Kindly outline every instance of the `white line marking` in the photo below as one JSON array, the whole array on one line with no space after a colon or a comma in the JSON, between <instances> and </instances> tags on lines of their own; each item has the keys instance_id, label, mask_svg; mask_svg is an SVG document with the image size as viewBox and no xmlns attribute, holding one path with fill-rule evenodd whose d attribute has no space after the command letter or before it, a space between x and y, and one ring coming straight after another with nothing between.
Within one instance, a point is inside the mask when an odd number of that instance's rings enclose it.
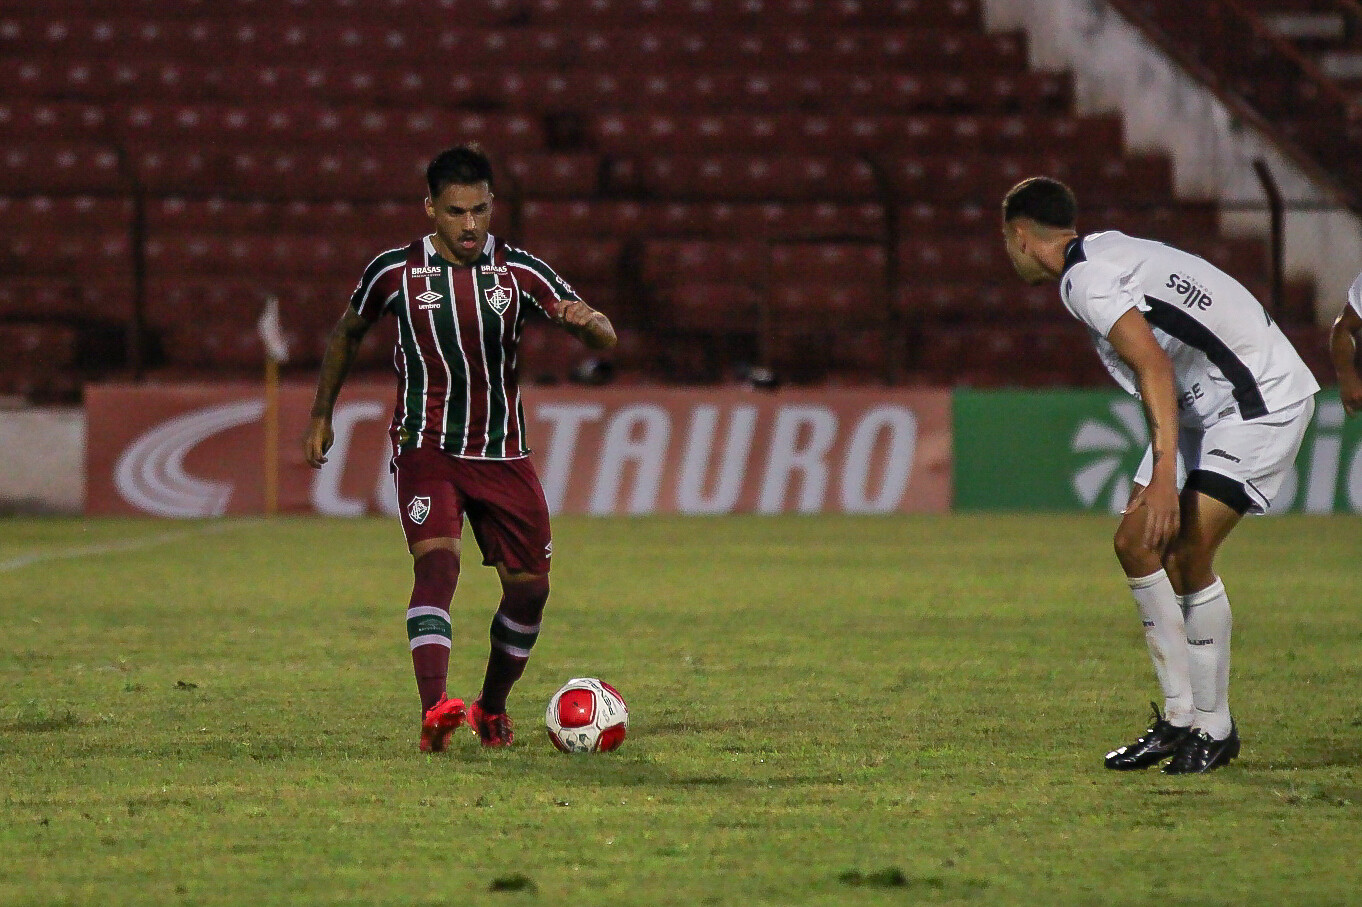
<instances>
[{"instance_id":1,"label":"white line marking","mask_svg":"<svg viewBox=\"0 0 1362 907\"><path fill-rule=\"evenodd\" d=\"M77 548L69 548L52 551L41 551L0 562L0 573L9 572L34 564L53 560L72 559L144 549L188 538L219 532L259 522L252 520L240 520L227 523L215 523L193 530L183 530L119 542L114 542Z\"/></svg>"}]
</instances>

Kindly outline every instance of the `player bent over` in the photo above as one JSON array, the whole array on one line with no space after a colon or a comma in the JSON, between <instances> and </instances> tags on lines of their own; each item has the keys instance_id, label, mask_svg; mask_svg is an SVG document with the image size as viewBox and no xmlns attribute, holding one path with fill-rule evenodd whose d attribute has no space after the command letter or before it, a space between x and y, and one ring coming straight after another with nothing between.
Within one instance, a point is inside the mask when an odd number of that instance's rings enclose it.
<instances>
[{"instance_id":1,"label":"player bent over","mask_svg":"<svg viewBox=\"0 0 1362 907\"><path fill-rule=\"evenodd\" d=\"M1141 738L1106 755L1105 766L1118 770L1142 769L1172 757L1163 771L1170 774L1203 773L1236 758L1241 742L1228 705L1231 614L1226 588L1212 567L1216 551L1246 512L1267 512L1294 461L1313 411L1317 382L1284 335L1245 287L1206 261L1163 244L1109 231L1080 236L1075 232L1076 202L1069 188L1057 181L1039 176L1017 184L1003 201L1003 230L1008 254L1019 275L1031 284L1058 280L1063 305L1089 328L1102 361L1119 385L1142 401L1151 439L1113 543L1139 611L1166 708Z\"/></svg>"},{"instance_id":2,"label":"player bent over","mask_svg":"<svg viewBox=\"0 0 1362 907\"><path fill-rule=\"evenodd\" d=\"M1332 362L1337 376L1341 401L1347 413L1352 416L1362 410L1362 379L1357 366L1357 337L1362 334L1362 273L1349 288L1347 303L1331 328L1330 337L1330 350Z\"/></svg>"},{"instance_id":3,"label":"player bent over","mask_svg":"<svg viewBox=\"0 0 1362 907\"><path fill-rule=\"evenodd\" d=\"M536 309L594 349L609 349L617 339L608 318L586 305L545 262L489 234L493 202L493 172L488 158L473 144L442 151L428 166L425 208L435 232L404 246L384 251L370 263L328 341L303 450L308 464L320 468L333 441L332 414L337 395L365 333L384 314L391 313L399 325L394 360L398 375L398 395L390 432L401 521L414 566L414 584L405 621L423 714L420 750L442 751L451 732L467 720L485 747L508 746L514 738L505 699L522 672L540 631L541 616L549 594L551 538L547 503L529 456L517 371L517 350L524 320ZM451 640L450 606L460 570L462 524L466 515L486 564L497 568L503 595L491 626L491 647L481 694L466 712L463 700L446 697L446 681Z\"/></svg>"}]
</instances>

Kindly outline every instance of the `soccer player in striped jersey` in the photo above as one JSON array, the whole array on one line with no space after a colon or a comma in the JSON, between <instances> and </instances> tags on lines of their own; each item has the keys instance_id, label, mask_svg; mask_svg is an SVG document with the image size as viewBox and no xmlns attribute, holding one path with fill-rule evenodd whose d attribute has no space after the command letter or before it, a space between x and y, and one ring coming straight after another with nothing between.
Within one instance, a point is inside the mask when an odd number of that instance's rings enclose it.
<instances>
[{"instance_id":1,"label":"soccer player in striped jersey","mask_svg":"<svg viewBox=\"0 0 1362 907\"><path fill-rule=\"evenodd\" d=\"M1237 756L1241 742L1228 705L1231 611L1224 585L1213 569L1214 554L1246 512L1267 512L1291 470L1313 412L1317 384L1303 361L1257 300L1240 283L1202 259L1163 244L1110 231L1080 236L1075 229L1077 205L1071 190L1058 181L1038 176L1015 185L1003 202L1003 229L1007 253L1020 276L1032 284L1057 280L1063 305L1088 327L1101 359L1120 386L1142 400L1151 441L1113 542L1144 625L1148 647L1165 699L1165 711L1139 739L1108 754L1104 764L1114 770L1142 769L1167 759L1166 774L1202 773L1222 766Z\"/></svg>"},{"instance_id":2,"label":"soccer player in striped jersey","mask_svg":"<svg viewBox=\"0 0 1362 907\"><path fill-rule=\"evenodd\" d=\"M1338 380L1341 402L1350 416L1362 410L1362 379L1357 366L1357 338L1362 335L1362 274L1358 275L1348 291L1347 303L1331 328L1330 337L1330 353Z\"/></svg>"},{"instance_id":3,"label":"soccer player in striped jersey","mask_svg":"<svg viewBox=\"0 0 1362 907\"><path fill-rule=\"evenodd\" d=\"M426 208L434 232L407 245L383 252L369 264L327 345L303 450L309 466L320 468L333 441L332 412L339 391L366 331L386 313L396 317L400 334L394 353L399 389L390 434L401 521L415 570L406 624L423 715L420 750L442 751L451 732L466 720L486 747L510 746L514 736L505 701L535 645L549 591L551 539L547 502L529 456L518 376L517 348L525 318L538 311L593 349L609 349L617 339L608 318L587 305L548 264L490 234L494 174L487 156L474 144L442 151L428 166ZM491 647L481 694L469 707L447 696L446 681L451 640L450 606L460 570L462 524L466 514L486 564L496 567L503 593L491 626Z\"/></svg>"}]
</instances>

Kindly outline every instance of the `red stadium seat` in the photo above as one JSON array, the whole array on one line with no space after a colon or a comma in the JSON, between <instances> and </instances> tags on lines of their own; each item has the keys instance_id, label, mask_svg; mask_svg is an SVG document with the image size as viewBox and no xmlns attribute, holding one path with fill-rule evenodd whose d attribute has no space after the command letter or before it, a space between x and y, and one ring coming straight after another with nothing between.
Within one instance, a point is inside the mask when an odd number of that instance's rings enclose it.
<instances>
[{"instance_id":1,"label":"red stadium seat","mask_svg":"<svg viewBox=\"0 0 1362 907\"><path fill-rule=\"evenodd\" d=\"M875 381L891 370L929 379L988 384L1102 381L1099 363L1070 349L1084 336L1050 287L1027 287L1013 274L998 237L998 200L1017 179L1043 172L1068 181L1085 201L1085 229L1117 228L1199 251L1262 294L1267 275L1258 243L1218 240L1218 209L1209 203L1174 203L1170 161L1125 153L1119 119L1074 114L1072 76L1028 71L1023 35L985 31L980 0L391 0L135 0L103 5L73 0L0 0L0 323L17 314L127 321L132 311L133 191L145 192L148 317L174 367L227 373L258 368L261 355L253 324L265 297L277 294L298 362L314 364L356 280L373 255L426 234L424 167L441 147L476 139L492 152L499 199L492 231L544 258L617 323L622 345L611 357L622 373L707 381L734 377L764 349L790 380ZM561 381L585 353L569 338L536 323L526 338L527 359ZM361 366L391 368L391 318L364 347ZM1279 316L1312 318L1309 287L1293 284ZM902 244L885 255L886 232L896 225ZM1278 91L1270 78L1253 91Z\"/></svg>"},{"instance_id":2,"label":"red stadium seat","mask_svg":"<svg viewBox=\"0 0 1362 907\"><path fill-rule=\"evenodd\" d=\"M894 0L890 2L865 2L854 0L836 3L824 3L807 0L750 0L741 4L724 3L713 0L587 0L580 2L565 0L527 0L528 14L534 23L574 26L585 23L607 26L623 22L645 22L649 24L692 25L756 26L767 20L803 26L837 27L856 26L975 27L979 24L978 4L971 0L956 0L946 3L929 0Z\"/></svg>"},{"instance_id":3,"label":"red stadium seat","mask_svg":"<svg viewBox=\"0 0 1362 907\"><path fill-rule=\"evenodd\" d=\"M657 292L658 305L657 314L663 323L677 330L706 333L759 332L761 327L761 295L753 285L741 283L711 283L687 282L669 285Z\"/></svg>"},{"instance_id":4,"label":"red stadium seat","mask_svg":"<svg viewBox=\"0 0 1362 907\"><path fill-rule=\"evenodd\" d=\"M118 155L112 147L95 144L18 144L5 141L0 147L0 193L8 194L29 193L56 194L108 193L126 189L126 183L119 169Z\"/></svg>"},{"instance_id":5,"label":"red stadium seat","mask_svg":"<svg viewBox=\"0 0 1362 907\"><path fill-rule=\"evenodd\" d=\"M546 240L538 242L525 250L544 261L571 284L602 283L613 284L618 280L620 261L620 247L618 242L606 240L565 240L555 241Z\"/></svg>"},{"instance_id":6,"label":"red stadium seat","mask_svg":"<svg viewBox=\"0 0 1362 907\"><path fill-rule=\"evenodd\" d=\"M91 319L125 322L132 316L132 286L129 278L90 280L82 276L68 274L46 277L8 275L0 281L0 312L9 317Z\"/></svg>"},{"instance_id":7,"label":"red stadium seat","mask_svg":"<svg viewBox=\"0 0 1362 907\"><path fill-rule=\"evenodd\" d=\"M74 276L81 273L95 272L103 279L129 279L131 272L130 238L127 231L102 233L74 230L68 227L52 232L27 231L21 234L0 234L0 273L26 276Z\"/></svg>"},{"instance_id":8,"label":"red stadium seat","mask_svg":"<svg viewBox=\"0 0 1362 907\"><path fill-rule=\"evenodd\" d=\"M883 248L877 244L858 243L809 242L794 244L777 244L772 247L772 262L773 278L782 281L808 280L823 283L882 283L885 259Z\"/></svg>"},{"instance_id":9,"label":"red stadium seat","mask_svg":"<svg viewBox=\"0 0 1362 907\"><path fill-rule=\"evenodd\" d=\"M827 199L845 200L873 200L878 194L873 172L863 161L803 156L712 155L708 156L655 156L609 160L607 186L614 192L662 198L721 198L749 200L774 199L784 201Z\"/></svg>"},{"instance_id":10,"label":"red stadium seat","mask_svg":"<svg viewBox=\"0 0 1362 907\"><path fill-rule=\"evenodd\" d=\"M77 223L81 230L90 233L106 233L129 229L132 215L132 202L125 198L113 198L85 195L26 195L15 197L0 196L0 236L68 231Z\"/></svg>"},{"instance_id":11,"label":"red stadium seat","mask_svg":"<svg viewBox=\"0 0 1362 907\"><path fill-rule=\"evenodd\" d=\"M771 289L771 310L773 319L779 324L817 327L830 335L844 329L869 325L885 325L887 316L882 284L862 281L829 283L775 283Z\"/></svg>"},{"instance_id":12,"label":"red stadium seat","mask_svg":"<svg viewBox=\"0 0 1362 907\"><path fill-rule=\"evenodd\" d=\"M649 242L644 249L642 261L642 276L645 281L664 282L710 283L714 282L759 283L765 280L768 266L768 254L765 245L752 242L726 242L691 240Z\"/></svg>"}]
</instances>

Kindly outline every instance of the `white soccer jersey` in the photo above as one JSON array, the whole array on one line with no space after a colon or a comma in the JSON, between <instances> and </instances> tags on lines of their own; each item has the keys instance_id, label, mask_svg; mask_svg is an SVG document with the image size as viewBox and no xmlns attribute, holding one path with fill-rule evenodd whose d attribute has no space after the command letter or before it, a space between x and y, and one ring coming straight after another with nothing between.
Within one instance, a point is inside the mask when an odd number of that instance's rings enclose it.
<instances>
[{"instance_id":1,"label":"white soccer jersey","mask_svg":"<svg viewBox=\"0 0 1362 907\"><path fill-rule=\"evenodd\" d=\"M1231 277L1203 259L1161 243L1109 231L1084 236L1069 244L1060 281L1062 300L1071 313L1089 327L1103 364L1125 390L1139 396L1135 373L1106 338L1115 322L1131 308L1139 309L1174 366L1181 422L1189 426L1206 427L1237 411L1243 420L1257 419L1301 401L1319 391L1319 385L1294 348L1252 294Z\"/></svg>"},{"instance_id":2,"label":"white soccer jersey","mask_svg":"<svg viewBox=\"0 0 1362 907\"><path fill-rule=\"evenodd\" d=\"M1362 274L1359 274L1349 289L1347 296L1348 303L1361 318L1362 316Z\"/></svg>"}]
</instances>

